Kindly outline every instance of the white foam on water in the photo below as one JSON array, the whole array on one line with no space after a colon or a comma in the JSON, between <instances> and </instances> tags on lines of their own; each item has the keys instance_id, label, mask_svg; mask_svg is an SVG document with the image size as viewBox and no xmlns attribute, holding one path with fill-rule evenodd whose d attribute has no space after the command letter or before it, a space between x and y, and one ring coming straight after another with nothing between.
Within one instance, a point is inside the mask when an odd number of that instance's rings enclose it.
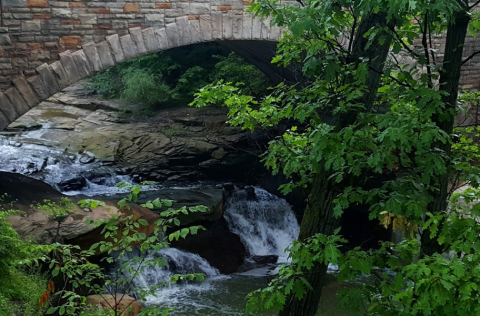
<instances>
[{"instance_id":1,"label":"white foam on water","mask_svg":"<svg viewBox=\"0 0 480 316\"><path fill-rule=\"evenodd\" d=\"M251 256L278 255L279 258L277 262L288 262L288 253L284 250L298 237L299 231L299 225L290 206L285 200L274 195L260 188L255 188L256 200L247 200L245 196L234 197L228 201L228 205L224 215L230 229L233 233L238 234Z\"/></svg>"}]
</instances>

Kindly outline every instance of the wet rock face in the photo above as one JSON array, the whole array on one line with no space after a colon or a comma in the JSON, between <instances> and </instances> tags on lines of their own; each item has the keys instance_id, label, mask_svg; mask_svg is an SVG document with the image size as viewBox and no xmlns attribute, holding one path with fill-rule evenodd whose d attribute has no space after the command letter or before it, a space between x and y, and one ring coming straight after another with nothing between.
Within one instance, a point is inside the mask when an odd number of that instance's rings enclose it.
<instances>
[{"instance_id":1,"label":"wet rock face","mask_svg":"<svg viewBox=\"0 0 480 316\"><path fill-rule=\"evenodd\" d=\"M0 133L0 145L5 157L0 157L0 170L28 174L54 185L58 184L58 188L65 191L78 190L94 177L85 177L87 170L110 167L112 172L134 177L138 181L147 180L164 182L218 178L222 179L249 178L248 170L255 174L254 165L261 166L256 155L251 153L259 150L259 139L251 140L252 136L238 128L226 124L226 110L221 108L206 108L200 109L188 107L164 109L147 118L138 118L134 114L122 112L120 105L112 101L104 101L88 94L85 84L77 84L50 98L11 124L6 131ZM68 169L68 173L58 171Z\"/></svg>"}]
</instances>

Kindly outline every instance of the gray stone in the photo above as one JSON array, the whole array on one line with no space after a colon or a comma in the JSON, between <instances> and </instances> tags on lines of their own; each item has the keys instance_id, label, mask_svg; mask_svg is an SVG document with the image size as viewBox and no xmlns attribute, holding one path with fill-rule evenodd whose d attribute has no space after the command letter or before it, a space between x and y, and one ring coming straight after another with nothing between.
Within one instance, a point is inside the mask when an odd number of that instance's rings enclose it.
<instances>
[{"instance_id":1,"label":"gray stone","mask_svg":"<svg viewBox=\"0 0 480 316\"><path fill-rule=\"evenodd\" d=\"M36 70L40 77L49 95L52 95L59 91L60 89L54 74L53 73L46 63L45 63L40 66L36 68Z\"/></svg>"},{"instance_id":2,"label":"gray stone","mask_svg":"<svg viewBox=\"0 0 480 316\"><path fill-rule=\"evenodd\" d=\"M269 39L270 31L270 26L271 18L267 18L262 20L261 35L261 39L267 40Z\"/></svg>"},{"instance_id":3,"label":"gray stone","mask_svg":"<svg viewBox=\"0 0 480 316\"><path fill-rule=\"evenodd\" d=\"M210 12L210 4L208 3L197 3L193 2L191 3L190 4L190 14L197 15L209 14Z\"/></svg>"},{"instance_id":4,"label":"gray stone","mask_svg":"<svg viewBox=\"0 0 480 316\"><path fill-rule=\"evenodd\" d=\"M203 15L199 17L200 27L200 41L203 42L208 42L212 40L213 39L212 34L212 19L210 15Z\"/></svg>"},{"instance_id":5,"label":"gray stone","mask_svg":"<svg viewBox=\"0 0 480 316\"><path fill-rule=\"evenodd\" d=\"M163 22L164 18L164 15L162 14L145 14L145 20L147 23L158 22Z\"/></svg>"},{"instance_id":6,"label":"gray stone","mask_svg":"<svg viewBox=\"0 0 480 316\"><path fill-rule=\"evenodd\" d=\"M92 69L96 72L103 70L104 68L98 55L97 49L95 43L91 42L87 43L82 46L88 61L89 61L91 68Z\"/></svg>"},{"instance_id":7,"label":"gray stone","mask_svg":"<svg viewBox=\"0 0 480 316\"><path fill-rule=\"evenodd\" d=\"M257 40L261 39L261 35L262 23L261 19L257 17L254 17L252 21L252 39Z\"/></svg>"},{"instance_id":8,"label":"gray stone","mask_svg":"<svg viewBox=\"0 0 480 316\"><path fill-rule=\"evenodd\" d=\"M40 101L36 94L31 88L28 83L23 77L18 77L20 78L17 78L12 81L15 86L29 107L31 108L37 105Z\"/></svg>"},{"instance_id":9,"label":"gray stone","mask_svg":"<svg viewBox=\"0 0 480 316\"><path fill-rule=\"evenodd\" d=\"M154 30L153 28L147 28L142 31L142 33L145 45L148 53L152 53L157 51L160 49L160 45L155 35Z\"/></svg>"},{"instance_id":10,"label":"gray stone","mask_svg":"<svg viewBox=\"0 0 480 316\"><path fill-rule=\"evenodd\" d=\"M115 65L115 61L110 50L110 48L107 42L103 41L104 42L101 42L96 45L97 51L97 52L104 67L106 69Z\"/></svg>"},{"instance_id":11,"label":"gray stone","mask_svg":"<svg viewBox=\"0 0 480 316\"><path fill-rule=\"evenodd\" d=\"M39 20L34 20L32 21L22 21L21 27L21 31L24 32L36 32L41 31L41 21Z\"/></svg>"},{"instance_id":12,"label":"gray stone","mask_svg":"<svg viewBox=\"0 0 480 316\"><path fill-rule=\"evenodd\" d=\"M115 34L110 36L106 37L106 39L109 44L114 57L116 62L119 63L123 62L125 59L125 57L122 49L121 46L118 34Z\"/></svg>"},{"instance_id":13,"label":"gray stone","mask_svg":"<svg viewBox=\"0 0 480 316\"><path fill-rule=\"evenodd\" d=\"M193 20L189 21L191 41L192 44L197 43L198 43L201 41L200 28L200 21L198 20Z\"/></svg>"},{"instance_id":14,"label":"gray stone","mask_svg":"<svg viewBox=\"0 0 480 316\"><path fill-rule=\"evenodd\" d=\"M137 57L137 55L136 48L130 34L128 34L121 37L120 36L120 41L124 55L126 60L131 59Z\"/></svg>"},{"instance_id":15,"label":"gray stone","mask_svg":"<svg viewBox=\"0 0 480 316\"><path fill-rule=\"evenodd\" d=\"M4 114L0 109L0 130L2 130L10 124L10 121L6 115L7 114Z\"/></svg>"},{"instance_id":16,"label":"gray stone","mask_svg":"<svg viewBox=\"0 0 480 316\"><path fill-rule=\"evenodd\" d=\"M40 100L43 100L49 97L50 96L41 79L39 76L35 76L27 79L27 80L32 88L36 93Z\"/></svg>"},{"instance_id":17,"label":"gray stone","mask_svg":"<svg viewBox=\"0 0 480 316\"><path fill-rule=\"evenodd\" d=\"M234 40L238 40L242 39L242 33L243 19L243 15L233 15L232 18L232 32L233 38Z\"/></svg>"},{"instance_id":18,"label":"gray stone","mask_svg":"<svg viewBox=\"0 0 480 316\"><path fill-rule=\"evenodd\" d=\"M17 119L20 115L17 112L15 108L8 98L1 92L0 93L0 110L9 118L10 122L12 122Z\"/></svg>"},{"instance_id":19,"label":"gray stone","mask_svg":"<svg viewBox=\"0 0 480 316\"><path fill-rule=\"evenodd\" d=\"M191 37L189 25L188 17L181 17L176 19L179 43L180 46L183 46L191 44Z\"/></svg>"},{"instance_id":20,"label":"gray stone","mask_svg":"<svg viewBox=\"0 0 480 316\"><path fill-rule=\"evenodd\" d=\"M63 67L64 68L70 83L72 84L82 79L79 74L78 70L69 50L60 54L60 61Z\"/></svg>"},{"instance_id":21,"label":"gray stone","mask_svg":"<svg viewBox=\"0 0 480 316\"><path fill-rule=\"evenodd\" d=\"M20 116L29 111L30 109L18 91L15 87L12 87L4 92L7 97L13 105L15 107L16 111Z\"/></svg>"},{"instance_id":22,"label":"gray stone","mask_svg":"<svg viewBox=\"0 0 480 316\"><path fill-rule=\"evenodd\" d=\"M252 21L253 17L251 13L245 13L243 14L242 33L242 39L251 39L252 37Z\"/></svg>"},{"instance_id":23,"label":"gray stone","mask_svg":"<svg viewBox=\"0 0 480 316\"><path fill-rule=\"evenodd\" d=\"M85 54L83 50L80 50L73 53L72 52L72 57L77 67L78 72L80 77L83 78L89 77L93 74L93 70L92 70Z\"/></svg>"},{"instance_id":24,"label":"gray stone","mask_svg":"<svg viewBox=\"0 0 480 316\"><path fill-rule=\"evenodd\" d=\"M67 9L53 8L52 10L51 8L52 17L61 18L70 18L72 17L72 13L71 10Z\"/></svg>"},{"instance_id":25,"label":"gray stone","mask_svg":"<svg viewBox=\"0 0 480 316\"><path fill-rule=\"evenodd\" d=\"M165 28L160 28L162 29L157 29L154 31L155 35L156 38L159 44L159 49L162 50L168 49L168 41Z\"/></svg>"},{"instance_id":26,"label":"gray stone","mask_svg":"<svg viewBox=\"0 0 480 316\"><path fill-rule=\"evenodd\" d=\"M60 61L57 61L49 65L50 69L51 68L55 75L57 79L58 84L61 90L67 87L71 84L63 66Z\"/></svg>"},{"instance_id":27,"label":"gray stone","mask_svg":"<svg viewBox=\"0 0 480 316\"><path fill-rule=\"evenodd\" d=\"M0 46L10 46L12 44L11 41L10 35L8 33L6 34L0 34Z\"/></svg>"},{"instance_id":28,"label":"gray stone","mask_svg":"<svg viewBox=\"0 0 480 316\"><path fill-rule=\"evenodd\" d=\"M222 27L223 31L223 37L225 40L234 38L233 37L233 22L232 15L228 13L227 14L223 14L223 23Z\"/></svg>"},{"instance_id":29,"label":"gray stone","mask_svg":"<svg viewBox=\"0 0 480 316\"><path fill-rule=\"evenodd\" d=\"M167 24L165 28L168 42L168 48L169 48L179 47L178 28L176 23L169 23L171 24Z\"/></svg>"},{"instance_id":30,"label":"gray stone","mask_svg":"<svg viewBox=\"0 0 480 316\"><path fill-rule=\"evenodd\" d=\"M2 6L6 8L13 7L27 7L27 0L3 0L2 2Z\"/></svg>"},{"instance_id":31,"label":"gray stone","mask_svg":"<svg viewBox=\"0 0 480 316\"><path fill-rule=\"evenodd\" d=\"M212 36L213 40L219 40L223 39L223 28L222 23L223 17L223 13L219 12L213 12L211 13L212 23Z\"/></svg>"},{"instance_id":32,"label":"gray stone","mask_svg":"<svg viewBox=\"0 0 480 316\"><path fill-rule=\"evenodd\" d=\"M147 49L145 45L141 29L140 27L136 27L134 28L130 28L129 31L131 35L133 41L134 41L137 48L137 51L139 55L143 55L147 53Z\"/></svg>"}]
</instances>

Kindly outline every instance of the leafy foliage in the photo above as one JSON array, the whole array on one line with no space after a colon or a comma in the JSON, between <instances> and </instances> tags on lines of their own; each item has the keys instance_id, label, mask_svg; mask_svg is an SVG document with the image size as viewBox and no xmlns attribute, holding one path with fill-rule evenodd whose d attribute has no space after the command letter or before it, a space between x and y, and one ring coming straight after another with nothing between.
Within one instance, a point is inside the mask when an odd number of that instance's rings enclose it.
<instances>
[{"instance_id":1,"label":"leafy foliage","mask_svg":"<svg viewBox=\"0 0 480 316\"><path fill-rule=\"evenodd\" d=\"M189 48L176 48L171 50L137 58L108 69L98 74L92 79L90 87L108 98L119 98L130 103L141 105L146 109L153 109L158 106L182 104L186 104L192 100L194 92L214 80L223 79L234 82L246 82L245 91L255 95L263 95L267 85L267 79L257 68L247 63L239 56L229 50L217 45L197 45Z\"/></svg>"},{"instance_id":2,"label":"leafy foliage","mask_svg":"<svg viewBox=\"0 0 480 316\"><path fill-rule=\"evenodd\" d=\"M344 297L349 306L359 308L372 315L478 315L477 273L479 262L477 244L480 227L478 221L477 190L479 182L477 129L470 127L450 131L457 112L455 77L441 67L455 67L450 71L459 71L461 60L438 64L436 51L430 39L448 30L447 41L460 40L468 24L473 35L478 31L478 15L468 2L459 0L425 1L350 1L299 1L291 6L274 0L254 1L252 11L261 16L271 16L273 24L288 29L280 43L278 55L273 61L285 67L301 61L307 82L303 85L275 87L270 95L260 99L244 94L234 84L222 82L204 87L197 95L192 105L223 104L229 108L230 123L247 129L274 126L285 120L296 122L295 126L273 141L264 156L265 165L275 173L282 173L292 180L281 187L286 194L296 187L311 189L309 201L321 196L332 197L307 208L310 217L302 223L301 240L291 248L292 266L282 266L279 277L266 288L249 295L247 309L280 308L303 296L310 287L299 278L313 275L311 264L318 271L325 271L328 263L339 264L340 280L354 281L364 275L371 275L374 282L356 288ZM320 244L340 236L310 233L335 225L335 220L356 204L369 205L371 219L398 230L406 230L405 241L397 245L387 242L378 250L365 251L358 248L343 255L331 257L322 246L311 252L312 238L322 237ZM475 105L479 103L477 94L465 94L459 101ZM461 42L455 48L449 47L444 56L458 55ZM317 222L319 227L312 227L310 220L319 214L328 214ZM295 273L299 286L293 287L288 278ZM452 194L462 184L468 184L470 189ZM369 183L380 178L385 179L372 188ZM381 59L381 50L389 52L388 58ZM327 256L326 262L313 259Z\"/></svg>"}]
</instances>

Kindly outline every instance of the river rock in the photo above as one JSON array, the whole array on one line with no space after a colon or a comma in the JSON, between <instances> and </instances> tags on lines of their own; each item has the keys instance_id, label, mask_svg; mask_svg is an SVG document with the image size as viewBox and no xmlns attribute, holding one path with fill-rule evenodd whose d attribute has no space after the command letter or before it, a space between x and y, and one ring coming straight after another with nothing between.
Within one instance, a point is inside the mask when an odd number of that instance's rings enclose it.
<instances>
[{"instance_id":1,"label":"river rock","mask_svg":"<svg viewBox=\"0 0 480 316\"><path fill-rule=\"evenodd\" d=\"M249 141L250 134L237 127L232 127L227 124L226 109L213 107L204 109L188 107L177 107L162 109L147 117L139 117L135 114L119 110L125 105L119 101L101 101L98 96L89 95L86 83L78 83L42 103L9 125L2 135L9 141L30 145L41 146L35 150L37 157L56 154L78 158L72 162L71 175L75 180L49 176L49 170L58 170L58 168L37 169L42 171L35 174L38 179L58 182L48 182L53 185L59 184L60 190L75 190L83 186L83 169L74 165L90 164L95 168L108 165L116 169L128 170L128 175L138 175L138 180L169 181L198 180L214 178L232 179L236 177L248 178L249 174L246 170L253 170L254 164L261 165L254 152L260 152L260 140ZM3 161L0 157L0 165L7 165L9 161ZM12 167L4 167L4 171L13 171ZM56 160L64 161L61 157ZM225 148L229 148L228 155Z\"/></svg>"},{"instance_id":2,"label":"river rock","mask_svg":"<svg viewBox=\"0 0 480 316\"><path fill-rule=\"evenodd\" d=\"M22 175L0 172L0 192L8 195L6 203L11 201L13 209L21 210L25 214L10 216L8 219L14 229L25 239L32 239L39 243L48 244L53 242L57 228L57 223L48 219L45 211L31 207L32 203L41 202L45 199L53 201L59 201L64 195L55 190L50 186L40 181ZM106 206L93 209L89 212L86 212L78 206L76 202L82 198L76 197L71 197L75 204L75 211L61 224L59 235L62 240L69 243L79 245L84 249L88 249L92 244L97 242L102 239L101 228L94 228L93 225L86 225L87 217L94 221L107 219L114 215L135 215L139 218L144 218L149 224L149 226L141 226L139 232L143 232L149 235L154 231L154 223L160 216L152 212L148 209L133 204L130 209L124 208L120 210L114 201L106 201Z\"/></svg>"},{"instance_id":3,"label":"river rock","mask_svg":"<svg viewBox=\"0 0 480 316\"><path fill-rule=\"evenodd\" d=\"M135 299L125 294L117 293L115 295L107 294L102 294L92 295L88 295L85 303L89 305L96 306L107 309L116 310L123 316L136 316L141 312L143 307L141 303ZM124 312L119 312L124 310Z\"/></svg>"}]
</instances>

